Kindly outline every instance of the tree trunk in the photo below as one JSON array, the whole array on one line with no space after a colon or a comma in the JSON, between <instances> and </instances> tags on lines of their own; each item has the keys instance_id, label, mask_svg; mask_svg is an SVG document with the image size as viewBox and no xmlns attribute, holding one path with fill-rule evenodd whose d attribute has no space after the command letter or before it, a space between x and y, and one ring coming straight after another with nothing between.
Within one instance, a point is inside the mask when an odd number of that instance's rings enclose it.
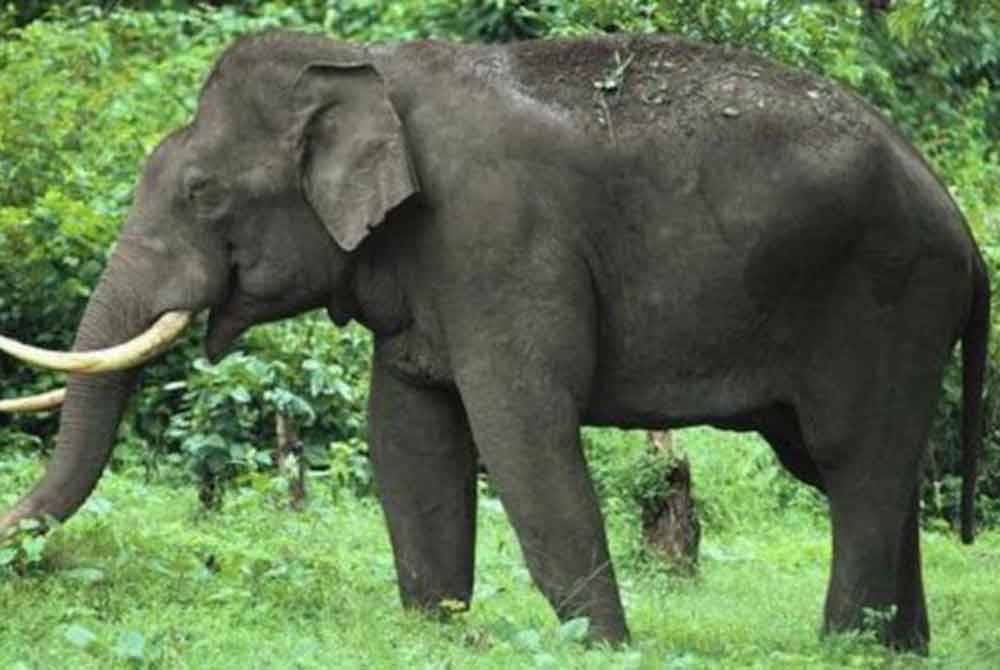
<instances>
[{"instance_id":1,"label":"tree trunk","mask_svg":"<svg viewBox=\"0 0 1000 670\"><path fill-rule=\"evenodd\" d=\"M290 507L294 510L299 511L303 509L306 496L305 471L305 460L303 456L302 444L299 438L297 429L292 419L279 412L276 416L276 428L277 442L276 463L279 472L289 480Z\"/></svg>"},{"instance_id":2,"label":"tree trunk","mask_svg":"<svg viewBox=\"0 0 1000 670\"><path fill-rule=\"evenodd\" d=\"M648 546L672 569L684 574L692 574L696 572L700 539L700 525L691 491L692 487L690 465L685 455L677 449L671 432L649 431L647 435L650 447L665 464L663 493L643 500L642 509L643 536Z\"/></svg>"}]
</instances>

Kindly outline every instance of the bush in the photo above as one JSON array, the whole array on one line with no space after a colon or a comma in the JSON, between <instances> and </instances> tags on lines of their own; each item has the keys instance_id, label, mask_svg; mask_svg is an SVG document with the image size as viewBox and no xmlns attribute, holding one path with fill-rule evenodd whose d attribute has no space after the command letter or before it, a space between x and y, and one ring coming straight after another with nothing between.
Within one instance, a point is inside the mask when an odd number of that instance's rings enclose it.
<instances>
[{"instance_id":1,"label":"bush","mask_svg":"<svg viewBox=\"0 0 1000 670\"><path fill-rule=\"evenodd\" d=\"M167 131L183 123L193 110L198 86L219 51L237 34L298 19L294 13L273 13L261 18L243 17L229 11L162 12L157 14L119 10L106 14L96 8L81 8L79 13L9 31L0 46L0 111L0 247L4 256L0 268L0 332L47 346L69 347L78 321L130 203L141 161ZM0 374L5 381L1 394L11 396L48 389L60 382L56 376L27 370L2 356ZM55 427L52 418L18 417L12 425L51 435ZM193 356L172 357L178 367L187 365Z\"/></svg>"},{"instance_id":2,"label":"bush","mask_svg":"<svg viewBox=\"0 0 1000 670\"><path fill-rule=\"evenodd\" d=\"M199 358L186 379L161 386L162 393L183 392L180 408L170 416L166 432L168 451L175 454L173 460L186 461L204 489L274 466L272 454L277 441L276 427L279 414L295 424L308 466L333 472L335 486L351 489L355 494L371 493L371 479L367 465L363 416L366 404L370 337L358 327L333 331L322 315L308 315L301 318L259 328L249 334L244 351L233 354L214 367Z\"/></svg>"}]
</instances>

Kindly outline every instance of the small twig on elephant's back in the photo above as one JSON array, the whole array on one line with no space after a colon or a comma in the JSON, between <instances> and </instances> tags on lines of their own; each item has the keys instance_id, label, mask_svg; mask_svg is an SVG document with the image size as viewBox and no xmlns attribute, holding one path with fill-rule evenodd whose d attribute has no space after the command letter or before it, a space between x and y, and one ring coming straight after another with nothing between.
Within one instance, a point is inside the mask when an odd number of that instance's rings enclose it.
<instances>
[{"instance_id":1,"label":"small twig on elephant's back","mask_svg":"<svg viewBox=\"0 0 1000 670\"><path fill-rule=\"evenodd\" d=\"M599 103L603 111L604 117L609 133L610 141L613 146L617 146L618 142L616 131L609 106L603 92L599 97Z\"/></svg>"}]
</instances>

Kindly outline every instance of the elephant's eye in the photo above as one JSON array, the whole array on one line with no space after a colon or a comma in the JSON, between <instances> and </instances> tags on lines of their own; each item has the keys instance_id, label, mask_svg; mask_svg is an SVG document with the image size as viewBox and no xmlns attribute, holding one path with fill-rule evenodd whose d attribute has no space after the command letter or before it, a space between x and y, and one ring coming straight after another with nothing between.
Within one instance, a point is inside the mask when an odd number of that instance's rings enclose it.
<instances>
[{"instance_id":1,"label":"elephant's eye","mask_svg":"<svg viewBox=\"0 0 1000 670\"><path fill-rule=\"evenodd\" d=\"M225 190L219 180L193 167L184 175L183 190L183 195L186 201L190 203L199 218L215 219L222 215L225 209L226 197Z\"/></svg>"},{"instance_id":2,"label":"elephant's eye","mask_svg":"<svg viewBox=\"0 0 1000 670\"><path fill-rule=\"evenodd\" d=\"M204 194L208 187L209 183L207 179L198 179L197 181L193 181L187 184L187 198L191 201L196 201Z\"/></svg>"},{"instance_id":3,"label":"elephant's eye","mask_svg":"<svg viewBox=\"0 0 1000 670\"><path fill-rule=\"evenodd\" d=\"M203 197L210 189L212 179L206 174L196 168L191 168L184 174L183 183L184 196L186 200L193 202L198 200Z\"/></svg>"}]
</instances>

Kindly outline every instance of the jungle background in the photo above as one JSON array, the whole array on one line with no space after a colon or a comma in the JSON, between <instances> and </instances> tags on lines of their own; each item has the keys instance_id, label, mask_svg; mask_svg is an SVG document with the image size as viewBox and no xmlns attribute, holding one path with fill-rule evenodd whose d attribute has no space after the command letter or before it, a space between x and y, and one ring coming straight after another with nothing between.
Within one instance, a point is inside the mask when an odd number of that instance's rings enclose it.
<instances>
[{"instance_id":1,"label":"jungle background","mask_svg":"<svg viewBox=\"0 0 1000 670\"><path fill-rule=\"evenodd\" d=\"M121 434L112 466L94 497L71 524L46 537L27 536L0 549L0 666L15 668L78 667L469 667L556 667L998 667L1000 658L1000 415L996 345L991 352L977 508L981 534L975 547L960 547L955 537L959 483L960 370L957 355L948 370L934 424L923 489L925 567L935 639L930 660L890 655L860 635L819 642L816 635L830 552L824 499L788 477L756 437L695 429L676 432L675 441L690 459L704 540L696 578L670 570L644 545L640 531L643 502L662 492L669 459L650 449L643 434L587 429L584 442L606 515L636 643L622 652L580 645L586 621L559 626L530 584L513 537L484 477L476 597L472 611L441 625L398 609L389 550L368 468L364 414L371 342L359 327L337 329L320 313L252 330L234 353L214 368L203 359L197 331L148 370ZM995 292L1000 254L1000 4L992 0L675 0L493 0L107 1L0 0L0 332L48 347L67 347L127 210L142 160L161 138L191 116L201 82L221 50L241 34L283 26L366 42L432 38L494 42L608 32L667 32L753 50L837 80L877 105L923 151L958 201L988 261ZM57 427L57 413L0 417L0 507L9 507L38 474ZM0 358L0 398L57 388L61 377ZM301 447L276 456L279 418L295 427Z\"/></svg>"}]
</instances>

